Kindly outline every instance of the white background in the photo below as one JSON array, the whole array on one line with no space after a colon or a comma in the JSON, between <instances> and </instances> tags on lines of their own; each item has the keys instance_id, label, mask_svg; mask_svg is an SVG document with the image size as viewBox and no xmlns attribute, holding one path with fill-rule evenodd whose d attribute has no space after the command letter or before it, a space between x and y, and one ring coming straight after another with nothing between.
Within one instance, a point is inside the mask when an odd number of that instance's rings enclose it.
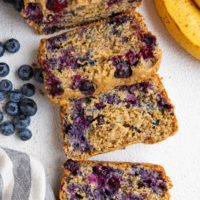
<instances>
[{"instance_id":1,"label":"white background","mask_svg":"<svg viewBox=\"0 0 200 200\"><path fill-rule=\"evenodd\" d=\"M171 192L172 200L200 200L200 61L197 61L186 52L180 48L166 30L156 12L153 0L144 0L142 7L139 10L145 17L150 29L158 36L158 40L163 51L163 59L159 73L164 79L164 84L172 101L176 107L176 112L179 122L179 132L174 136L161 143L153 145L133 145L125 149L98 156L94 159L110 161L127 161L148 162L163 165L173 182L174 186ZM33 138L29 141L23 142L15 135L8 137L0 135L0 145L18 150L24 151L33 155L43 162L47 174L56 194L58 194L59 183L62 172L61 166L65 159L62 149L60 137L60 133L58 109L54 106L48 103L47 99L38 92L35 98L39 108L37 115L32 118L31 129L33 133ZM20 42L22 47L19 53L12 55L6 54L4 57L0 58L0 62L6 62L10 65L11 71L8 78L14 82L17 88L23 84L16 76L16 69L22 64L30 64L36 61L37 52L40 36L36 35L23 21L19 15L8 5L0 1L0 41L4 41L12 37L17 38Z\"/></svg>"}]
</instances>

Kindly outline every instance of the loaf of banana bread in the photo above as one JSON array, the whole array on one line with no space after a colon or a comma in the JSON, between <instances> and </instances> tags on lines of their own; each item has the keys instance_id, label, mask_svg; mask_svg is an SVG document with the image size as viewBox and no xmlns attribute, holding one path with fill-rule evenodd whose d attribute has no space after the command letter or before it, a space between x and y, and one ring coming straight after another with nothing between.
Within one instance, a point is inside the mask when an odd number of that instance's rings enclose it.
<instances>
[{"instance_id":1,"label":"loaf of banana bread","mask_svg":"<svg viewBox=\"0 0 200 200\"><path fill-rule=\"evenodd\" d=\"M33 27L38 33L43 34L50 34L59 31L63 29L85 24L94 21L102 19L107 17L113 15L129 10L133 10L141 4L141 0L24 0L24 6L21 11L23 17L29 25Z\"/></svg>"},{"instance_id":2,"label":"loaf of banana bread","mask_svg":"<svg viewBox=\"0 0 200 200\"><path fill-rule=\"evenodd\" d=\"M41 41L39 53L39 60L44 72L45 86L49 99L56 104L61 105L65 105L69 98L78 98L90 95L95 95L109 90L116 86L139 82L148 78L158 70L161 58L161 51L158 46L156 37L149 32L145 24L141 15L133 11L132 13L124 14L100 21L54 37L48 39L44 39Z\"/></svg>"},{"instance_id":3,"label":"loaf of banana bread","mask_svg":"<svg viewBox=\"0 0 200 200\"><path fill-rule=\"evenodd\" d=\"M158 76L154 75L151 79L137 84L120 86L100 95L71 100L67 105L61 108L61 121L63 133L64 147L65 152L68 158L83 160L95 155L123 148L130 144L143 143L150 144L159 142L173 135L177 130L177 121L174 113L174 109Z\"/></svg>"},{"instance_id":4,"label":"loaf of banana bread","mask_svg":"<svg viewBox=\"0 0 200 200\"><path fill-rule=\"evenodd\" d=\"M169 200L170 198L169 191L172 186L170 179L166 175L165 170L159 165L136 163L126 163L106 162L84 161L79 161L67 160L64 166L64 175L62 179L60 194L60 200L76 200L80 199L87 200Z\"/></svg>"}]
</instances>

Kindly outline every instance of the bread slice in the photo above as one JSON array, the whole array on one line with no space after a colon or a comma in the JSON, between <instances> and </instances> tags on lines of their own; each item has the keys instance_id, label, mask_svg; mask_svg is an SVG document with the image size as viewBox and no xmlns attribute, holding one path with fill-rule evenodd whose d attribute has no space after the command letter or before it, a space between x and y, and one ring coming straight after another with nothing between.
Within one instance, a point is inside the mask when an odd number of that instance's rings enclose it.
<instances>
[{"instance_id":1,"label":"bread slice","mask_svg":"<svg viewBox=\"0 0 200 200\"><path fill-rule=\"evenodd\" d=\"M61 108L61 121L63 133L64 147L65 152L68 158L80 160L86 159L92 156L103 153L126 147L127 145L139 143L151 144L159 142L171 136L176 132L178 127L176 118L174 112L174 108L167 96L166 92L158 76L154 75L151 79L137 84L126 86L122 86L118 87L100 95L71 100L67 105Z\"/></svg>"},{"instance_id":2,"label":"bread slice","mask_svg":"<svg viewBox=\"0 0 200 200\"><path fill-rule=\"evenodd\" d=\"M21 13L26 22L35 29L37 33L44 34L49 34L68 28L85 24L89 22L96 21L101 19L106 18L114 14L120 13L129 10L133 10L141 4L141 0L81 0L76 0L71 1L67 0L25 0L24 8Z\"/></svg>"},{"instance_id":3,"label":"bread slice","mask_svg":"<svg viewBox=\"0 0 200 200\"><path fill-rule=\"evenodd\" d=\"M64 175L62 179L60 194L60 200L73 200L77 199L90 200L169 200L170 198L169 190L172 188L172 184L170 180L166 175L165 171L162 167L158 165L137 163L125 163L107 162L85 161L78 161L68 160L64 165Z\"/></svg>"},{"instance_id":4,"label":"bread slice","mask_svg":"<svg viewBox=\"0 0 200 200\"><path fill-rule=\"evenodd\" d=\"M54 103L60 105L65 105L69 98L78 98L90 95L95 95L109 90L116 86L125 84L134 83L147 79L158 70L161 58L161 51L158 47L156 37L150 33L144 23L143 18L140 14L133 12L132 13L124 14L100 21L51 38L41 40L39 55L40 63L44 70L45 84L47 93L50 100Z\"/></svg>"}]
</instances>

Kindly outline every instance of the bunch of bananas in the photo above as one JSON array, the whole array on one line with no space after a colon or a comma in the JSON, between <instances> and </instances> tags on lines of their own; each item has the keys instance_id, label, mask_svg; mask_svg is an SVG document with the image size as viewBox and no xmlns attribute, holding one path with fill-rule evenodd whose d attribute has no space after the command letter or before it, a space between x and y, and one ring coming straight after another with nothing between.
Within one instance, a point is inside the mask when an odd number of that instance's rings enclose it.
<instances>
[{"instance_id":1,"label":"bunch of bananas","mask_svg":"<svg viewBox=\"0 0 200 200\"><path fill-rule=\"evenodd\" d=\"M178 43L192 55L196 58L200 60L200 0L155 0L155 3L159 14L171 35L173 36Z\"/></svg>"}]
</instances>

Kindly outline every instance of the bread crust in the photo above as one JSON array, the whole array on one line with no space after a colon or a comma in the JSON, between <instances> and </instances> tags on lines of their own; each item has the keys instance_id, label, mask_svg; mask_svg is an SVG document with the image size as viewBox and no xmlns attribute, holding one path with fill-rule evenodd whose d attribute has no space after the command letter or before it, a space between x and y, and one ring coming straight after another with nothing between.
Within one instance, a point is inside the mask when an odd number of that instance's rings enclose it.
<instances>
[{"instance_id":1,"label":"bread crust","mask_svg":"<svg viewBox=\"0 0 200 200\"><path fill-rule=\"evenodd\" d=\"M132 165L134 164L138 165L142 165L143 167L148 168L153 170L157 170L161 172L163 179L166 180L166 183L168 191L167 191L165 195L162 199L163 200L170 200L170 195L169 191L173 186L171 179L167 176L164 168L160 165L153 164L147 163L143 163L135 162L137 163L127 162L117 162L99 161L93 161L85 160L81 160L79 161L80 165L87 165L91 166L99 164L101 164L105 166L109 166L116 167L120 169L123 169L123 167L127 167ZM64 173L62 178L61 181L61 187L59 195L60 200L65 200L67 199L63 199L64 193L63 189L62 191L62 186L65 182L65 178L70 174L70 171L66 169L64 169Z\"/></svg>"}]
</instances>

